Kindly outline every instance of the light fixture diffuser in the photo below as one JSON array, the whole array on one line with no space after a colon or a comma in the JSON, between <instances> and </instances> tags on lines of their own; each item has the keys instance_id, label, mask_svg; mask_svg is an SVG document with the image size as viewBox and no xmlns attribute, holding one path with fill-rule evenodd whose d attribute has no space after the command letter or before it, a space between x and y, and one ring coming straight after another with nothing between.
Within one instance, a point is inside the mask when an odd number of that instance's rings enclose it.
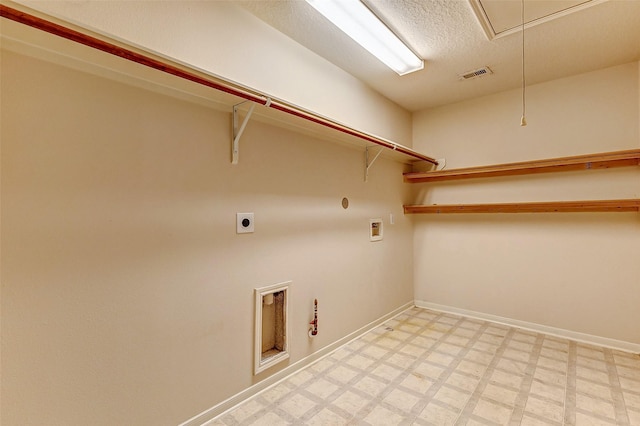
<instances>
[{"instance_id":1,"label":"light fixture diffuser","mask_svg":"<svg viewBox=\"0 0 640 426\"><path fill-rule=\"evenodd\" d=\"M359 0L305 0L314 8L355 41L401 76L424 68L424 61L414 53L369 9Z\"/></svg>"}]
</instances>

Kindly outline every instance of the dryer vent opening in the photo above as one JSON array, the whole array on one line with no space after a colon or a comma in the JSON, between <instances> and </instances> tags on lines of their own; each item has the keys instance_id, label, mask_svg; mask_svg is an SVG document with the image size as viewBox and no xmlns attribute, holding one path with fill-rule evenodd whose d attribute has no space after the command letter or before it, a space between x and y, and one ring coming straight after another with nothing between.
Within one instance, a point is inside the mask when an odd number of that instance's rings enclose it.
<instances>
[{"instance_id":1,"label":"dryer vent opening","mask_svg":"<svg viewBox=\"0 0 640 426\"><path fill-rule=\"evenodd\" d=\"M254 374L257 374L274 365L289 358L288 345L289 338L288 325L288 295L289 289L288 282L255 289L255 353Z\"/></svg>"},{"instance_id":2,"label":"dryer vent opening","mask_svg":"<svg viewBox=\"0 0 640 426\"><path fill-rule=\"evenodd\" d=\"M284 291L277 292L268 294L263 296L262 319L262 336L261 357L263 361L282 352L285 348L285 324L284 320L285 314Z\"/></svg>"}]
</instances>

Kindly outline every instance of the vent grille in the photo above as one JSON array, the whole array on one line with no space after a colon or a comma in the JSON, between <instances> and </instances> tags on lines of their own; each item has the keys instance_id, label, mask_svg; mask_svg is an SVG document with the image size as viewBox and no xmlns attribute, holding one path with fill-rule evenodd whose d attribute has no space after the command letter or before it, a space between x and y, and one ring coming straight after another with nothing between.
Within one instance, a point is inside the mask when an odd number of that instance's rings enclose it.
<instances>
[{"instance_id":1,"label":"vent grille","mask_svg":"<svg viewBox=\"0 0 640 426\"><path fill-rule=\"evenodd\" d=\"M462 74L459 74L460 80L467 80L491 74L493 73L489 67L485 66L485 67L471 71L466 72Z\"/></svg>"}]
</instances>

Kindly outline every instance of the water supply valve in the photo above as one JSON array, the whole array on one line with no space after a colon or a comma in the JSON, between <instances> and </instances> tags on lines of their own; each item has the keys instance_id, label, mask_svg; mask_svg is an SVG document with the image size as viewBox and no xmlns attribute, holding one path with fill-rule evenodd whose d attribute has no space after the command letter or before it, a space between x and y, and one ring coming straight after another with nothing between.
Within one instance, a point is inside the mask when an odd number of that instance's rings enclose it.
<instances>
[{"instance_id":1,"label":"water supply valve","mask_svg":"<svg viewBox=\"0 0 640 426\"><path fill-rule=\"evenodd\" d=\"M317 299L314 299L314 317L312 321L309 324L313 326L309 329L309 337L313 337L317 335L318 333L318 322L317 307L318 303Z\"/></svg>"}]
</instances>

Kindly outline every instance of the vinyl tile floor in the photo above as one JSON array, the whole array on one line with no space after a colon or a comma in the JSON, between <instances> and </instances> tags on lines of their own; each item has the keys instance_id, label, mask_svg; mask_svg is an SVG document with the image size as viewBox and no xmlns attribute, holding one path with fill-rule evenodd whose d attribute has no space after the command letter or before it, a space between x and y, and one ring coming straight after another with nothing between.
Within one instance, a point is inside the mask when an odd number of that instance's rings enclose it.
<instances>
[{"instance_id":1,"label":"vinyl tile floor","mask_svg":"<svg viewBox=\"0 0 640 426\"><path fill-rule=\"evenodd\" d=\"M209 424L217 426L252 425L546 425L640 425L640 356L484 321L418 308L412 308L220 416Z\"/></svg>"}]
</instances>

